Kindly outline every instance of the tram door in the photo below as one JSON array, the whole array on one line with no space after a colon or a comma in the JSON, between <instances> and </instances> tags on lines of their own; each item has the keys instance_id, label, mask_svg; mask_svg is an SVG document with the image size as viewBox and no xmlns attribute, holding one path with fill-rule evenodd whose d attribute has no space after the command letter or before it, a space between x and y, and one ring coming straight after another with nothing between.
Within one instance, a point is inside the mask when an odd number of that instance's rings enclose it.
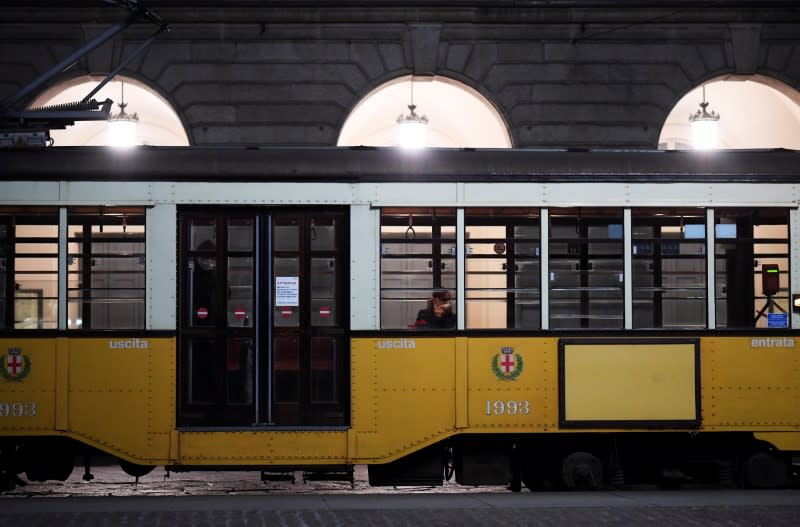
<instances>
[{"instance_id":1,"label":"tram door","mask_svg":"<svg viewBox=\"0 0 800 527\"><path fill-rule=\"evenodd\" d=\"M263 425L306 426L345 425L349 417L348 367L346 253L346 215L343 211L285 210L272 211L235 208L180 211L180 227L179 392L178 425L187 426L221 427Z\"/></svg>"}]
</instances>

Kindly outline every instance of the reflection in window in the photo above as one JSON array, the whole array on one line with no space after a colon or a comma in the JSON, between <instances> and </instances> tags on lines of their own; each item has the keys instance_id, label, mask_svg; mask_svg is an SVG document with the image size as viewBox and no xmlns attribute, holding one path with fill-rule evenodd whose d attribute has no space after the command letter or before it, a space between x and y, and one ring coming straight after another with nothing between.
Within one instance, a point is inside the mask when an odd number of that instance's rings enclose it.
<instances>
[{"instance_id":1,"label":"reflection in window","mask_svg":"<svg viewBox=\"0 0 800 527\"><path fill-rule=\"evenodd\" d=\"M69 209L68 214L68 329L144 329L145 293L145 224L144 209L93 208L89 209Z\"/></svg>"},{"instance_id":2,"label":"reflection in window","mask_svg":"<svg viewBox=\"0 0 800 527\"><path fill-rule=\"evenodd\" d=\"M471 209L466 212L466 328L518 328L537 329L541 327L540 317L540 236L539 213L537 209Z\"/></svg>"},{"instance_id":3,"label":"reflection in window","mask_svg":"<svg viewBox=\"0 0 800 527\"><path fill-rule=\"evenodd\" d=\"M632 209L633 323L633 328L704 328L706 324L706 253L705 210L698 208L673 209Z\"/></svg>"},{"instance_id":4,"label":"reflection in window","mask_svg":"<svg viewBox=\"0 0 800 527\"><path fill-rule=\"evenodd\" d=\"M381 328L386 329L401 329L413 327L419 311L426 308L427 301L435 291L449 291L454 305L456 284L455 209L383 209L381 215Z\"/></svg>"}]
</instances>

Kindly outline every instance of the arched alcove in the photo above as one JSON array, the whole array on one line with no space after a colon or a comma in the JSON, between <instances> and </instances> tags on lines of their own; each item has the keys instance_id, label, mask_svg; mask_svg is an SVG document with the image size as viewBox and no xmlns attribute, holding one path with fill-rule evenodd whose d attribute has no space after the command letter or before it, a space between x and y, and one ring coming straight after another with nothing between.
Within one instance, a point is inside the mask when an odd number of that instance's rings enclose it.
<instances>
[{"instance_id":1,"label":"arched alcove","mask_svg":"<svg viewBox=\"0 0 800 527\"><path fill-rule=\"evenodd\" d=\"M134 79L118 75L91 98L102 101L108 98L114 101L112 114L118 113L124 83L124 100L127 114L137 114L138 118L137 128L138 144L162 146L189 146L188 137L178 116L168 101L146 85ZM104 146L109 144L108 135L108 123L104 121L82 121L70 126L63 130L51 130L51 136L54 141L54 146ZM67 81L50 88L43 93L32 103L32 107L50 106L80 101L102 81L103 77L82 77Z\"/></svg>"},{"instance_id":2,"label":"arched alcove","mask_svg":"<svg viewBox=\"0 0 800 527\"><path fill-rule=\"evenodd\" d=\"M413 80L413 102L416 106L416 113L428 119L427 147L473 148L510 148L512 144L506 125L494 106L478 92L465 84L443 76L421 77L404 76L385 83L368 94L355 106L342 127L337 146L398 146L397 129L398 116L408 114Z\"/></svg>"},{"instance_id":3,"label":"arched alcove","mask_svg":"<svg viewBox=\"0 0 800 527\"><path fill-rule=\"evenodd\" d=\"M731 75L714 79L705 83L705 95L709 110L719 114L718 129L718 149L774 148L800 149L800 92L780 81L760 75L744 76ZM689 117L700 108L699 104L703 99L702 84L689 92L676 104L665 121L659 140L659 149L693 149Z\"/></svg>"}]
</instances>

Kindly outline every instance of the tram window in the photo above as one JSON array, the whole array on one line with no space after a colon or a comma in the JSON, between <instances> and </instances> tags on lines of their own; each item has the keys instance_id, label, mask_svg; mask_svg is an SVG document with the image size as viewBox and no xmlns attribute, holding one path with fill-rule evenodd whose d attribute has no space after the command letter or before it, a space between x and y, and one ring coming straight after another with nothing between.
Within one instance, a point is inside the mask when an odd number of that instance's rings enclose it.
<instances>
[{"instance_id":1,"label":"tram window","mask_svg":"<svg viewBox=\"0 0 800 527\"><path fill-rule=\"evenodd\" d=\"M673 209L632 209L632 252L633 328L704 328L706 324L706 255L705 210L700 208L677 208Z\"/></svg>"},{"instance_id":2,"label":"tram window","mask_svg":"<svg viewBox=\"0 0 800 527\"><path fill-rule=\"evenodd\" d=\"M785 313L789 311L790 302L789 287L789 243L788 210L776 208L723 208L715 210L715 279L716 323L719 328L768 328L770 313ZM778 293L768 295L764 292L761 276L762 267L766 264L778 266Z\"/></svg>"},{"instance_id":3,"label":"tram window","mask_svg":"<svg viewBox=\"0 0 800 527\"><path fill-rule=\"evenodd\" d=\"M455 303L456 272L455 239L455 210L438 208L400 209L382 209L381 217L381 328L386 329L398 329L413 328L419 311L426 308L428 299L436 292L450 292L451 304Z\"/></svg>"},{"instance_id":4,"label":"tram window","mask_svg":"<svg viewBox=\"0 0 800 527\"><path fill-rule=\"evenodd\" d=\"M466 328L516 328L537 329L541 327L540 312L540 230L539 209L468 209L465 214L466 272Z\"/></svg>"},{"instance_id":5,"label":"tram window","mask_svg":"<svg viewBox=\"0 0 800 527\"><path fill-rule=\"evenodd\" d=\"M25 330L34 329L57 329L58 301L58 215L56 209L45 209L40 211L14 211L8 216L0 217L0 221L5 227L3 245L3 283L2 290L3 306L14 305L11 314L5 306L0 311L3 311L3 327Z\"/></svg>"},{"instance_id":6,"label":"tram window","mask_svg":"<svg viewBox=\"0 0 800 527\"><path fill-rule=\"evenodd\" d=\"M550 208L549 273L550 303L550 327L554 329L569 328L591 328L620 329L624 327L624 288L623 239L619 236L623 213L621 209Z\"/></svg>"},{"instance_id":7,"label":"tram window","mask_svg":"<svg viewBox=\"0 0 800 527\"><path fill-rule=\"evenodd\" d=\"M145 223L144 208L89 208L68 210L68 329L143 329L145 321Z\"/></svg>"}]
</instances>

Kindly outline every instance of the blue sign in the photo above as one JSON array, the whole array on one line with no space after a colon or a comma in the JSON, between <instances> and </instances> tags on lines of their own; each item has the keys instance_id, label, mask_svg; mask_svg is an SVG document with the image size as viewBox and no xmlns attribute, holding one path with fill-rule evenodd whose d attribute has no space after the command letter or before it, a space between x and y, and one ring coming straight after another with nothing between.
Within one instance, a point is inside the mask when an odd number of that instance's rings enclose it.
<instances>
[{"instance_id":1,"label":"blue sign","mask_svg":"<svg viewBox=\"0 0 800 527\"><path fill-rule=\"evenodd\" d=\"M789 328L789 315L786 313L768 313L767 316L768 328Z\"/></svg>"}]
</instances>

